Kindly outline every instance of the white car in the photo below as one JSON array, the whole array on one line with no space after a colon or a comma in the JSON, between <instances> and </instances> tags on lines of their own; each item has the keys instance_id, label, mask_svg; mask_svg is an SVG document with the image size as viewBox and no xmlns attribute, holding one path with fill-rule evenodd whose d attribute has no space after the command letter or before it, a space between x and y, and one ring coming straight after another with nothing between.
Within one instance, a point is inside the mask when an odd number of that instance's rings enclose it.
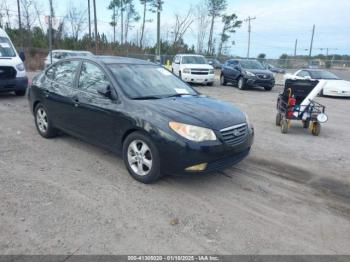
<instances>
[{"instance_id":1,"label":"white car","mask_svg":"<svg viewBox=\"0 0 350 262\"><path fill-rule=\"evenodd\" d=\"M329 96L350 97L350 81L343 80L334 74L330 72L325 70L313 69L302 69L297 71L293 74L284 74L284 80L291 79L299 79L322 80L326 80L327 82L320 94L321 95Z\"/></svg>"},{"instance_id":2,"label":"white car","mask_svg":"<svg viewBox=\"0 0 350 262\"><path fill-rule=\"evenodd\" d=\"M52 63L54 63L60 60L61 59L77 56L93 56L93 53L92 53L88 51L84 51L66 50L52 50ZM44 65L45 63L45 68L51 64L50 51L49 53L45 60Z\"/></svg>"},{"instance_id":3,"label":"white car","mask_svg":"<svg viewBox=\"0 0 350 262\"><path fill-rule=\"evenodd\" d=\"M200 55L188 54L179 54L174 57L172 64L172 72L186 82L193 83L206 84L212 86L214 82L215 75L214 74L214 70L213 66L209 65L204 56Z\"/></svg>"},{"instance_id":4,"label":"white car","mask_svg":"<svg viewBox=\"0 0 350 262\"><path fill-rule=\"evenodd\" d=\"M24 63L23 63L25 59L24 52L20 52L19 55L9 37L4 30L0 28L0 92L14 92L18 96L24 96L28 85L28 79L25 68Z\"/></svg>"}]
</instances>

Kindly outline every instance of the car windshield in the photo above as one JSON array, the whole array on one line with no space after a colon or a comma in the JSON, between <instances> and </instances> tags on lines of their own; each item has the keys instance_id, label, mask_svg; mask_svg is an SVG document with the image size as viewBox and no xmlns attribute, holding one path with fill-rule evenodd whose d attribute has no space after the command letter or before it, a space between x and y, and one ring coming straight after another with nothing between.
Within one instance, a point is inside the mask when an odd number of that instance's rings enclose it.
<instances>
[{"instance_id":1,"label":"car windshield","mask_svg":"<svg viewBox=\"0 0 350 262\"><path fill-rule=\"evenodd\" d=\"M313 79L339 79L339 77L332 73L328 71L314 71L310 72L310 73Z\"/></svg>"},{"instance_id":2,"label":"car windshield","mask_svg":"<svg viewBox=\"0 0 350 262\"><path fill-rule=\"evenodd\" d=\"M0 37L0 57L15 57L16 55L16 54L14 50L11 43L8 38L4 37Z\"/></svg>"},{"instance_id":3,"label":"car windshield","mask_svg":"<svg viewBox=\"0 0 350 262\"><path fill-rule=\"evenodd\" d=\"M182 59L182 63L185 64L207 64L207 62L205 58L200 56L184 56Z\"/></svg>"},{"instance_id":4,"label":"car windshield","mask_svg":"<svg viewBox=\"0 0 350 262\"><path fill-rule=\"evenodd\" d=\"M258 69L262 70L265 69L258 61L250 60L242 60L244 61L240 61L240 63L242 67L242 68L247 69Z\"/></svg>"},{"instance_id":5,"label":"car windshield","mask_svg":"<svg viewBox=\"0 0 350 262\"><path fill-rule=\"evenodd\" d=\"M185 95L197 95L198 93L185 83L175 76L170 72L162 67L150 65L113 64L109 66L116 79L127 96L133 99L153 99Z\"/></svg>"}]
</instances>

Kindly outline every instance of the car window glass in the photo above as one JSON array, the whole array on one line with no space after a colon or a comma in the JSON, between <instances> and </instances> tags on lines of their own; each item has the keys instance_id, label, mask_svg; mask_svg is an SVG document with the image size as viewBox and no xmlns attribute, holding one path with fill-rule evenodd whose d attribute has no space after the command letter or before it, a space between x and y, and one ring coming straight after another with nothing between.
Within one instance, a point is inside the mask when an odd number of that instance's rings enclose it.
<instances>
[{"instance_id":1,"label":"car window glass","mask_svg":"<svg viewBox=\"0 0 350 262\"><path fill-rule=\"evenodd\" d=\"M306 71L300 71L297 76L303 77L308 76L310 76L310 74Z\"/></svg>"},{"instance_id":2,"label":"car window glass","mask_svg":"<svg viewBox=\"0 0 350 262\"><path fill-rule=\"evenodd\" d=\"M55 65L53 66L52 66L46 71L46 75L49 79L54 80L56 67Z\"/></svg>"},{"instance_id":3,"label":"car window glass","mask_svg":"<svg viewBox=\"0 0 350 262\"><path fill-rule=\"evenodd\" d=\"M55 66L56 68L54 74L54 80L59 83L64 85L71 86L73 85L74 80L77 70L79 63L79 61L67 61L60 63Z\"/></svg>"},{"instance_id":4,"label":"car window glass","mask_svg":"<svg viewBox=\"0 0 350 262\"><path fill-rule=\"evenodd\" d=\"M228 65L231 66L233 66L238 65L238 61L230 60L232 61L228 61Z\"/></svg>"},{"instance_id":5,"label":"car window glass","mask_svg":"<svg viewBox=\"0 0 350 262\"><path fill-rule=\"evenodd\" d=\"M97 88L100 86L107 86L109 83L108 79L104 72L96 65L88 62L83 62L79 79L79 88L85 91L94 92L92 93L97 93Z\"/></svg>"}]
</instances>

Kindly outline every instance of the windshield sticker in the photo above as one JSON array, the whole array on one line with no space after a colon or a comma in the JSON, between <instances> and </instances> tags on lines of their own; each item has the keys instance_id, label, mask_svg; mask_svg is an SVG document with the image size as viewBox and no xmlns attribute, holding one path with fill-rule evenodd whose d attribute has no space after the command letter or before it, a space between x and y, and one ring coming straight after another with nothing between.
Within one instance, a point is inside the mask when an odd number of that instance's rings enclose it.
<instances>
[{"instance_id":1,"label":"windshield sticker","mask_svg":"<svg viewBox=\"0 0 350 262\"><path fill-rule=\"evenodd\" d=\"M164 75L168 76L172 74L167 70L163 68L157 68L158 71Z\"/></svg>"},{"instance_id":2,"label":"windshield sticker","mask_svg":"<svg viewBox=\"0 0 350 262\"><path fill-rule=\"evenodd\" d=\"M180 88L174 88L175 91L179 94L189 94L188 90Z\"/></svg>"},{"instance_id":3,"label":"windshield sticker","mask_svg":"<svg viewBox=\"0 0 350 262\"><path fill-rule=\"evenodd\" d=\"M0 46L3 48L10 48L9 44L7 43L0 43Z\"/></svg>"}]
</instances>

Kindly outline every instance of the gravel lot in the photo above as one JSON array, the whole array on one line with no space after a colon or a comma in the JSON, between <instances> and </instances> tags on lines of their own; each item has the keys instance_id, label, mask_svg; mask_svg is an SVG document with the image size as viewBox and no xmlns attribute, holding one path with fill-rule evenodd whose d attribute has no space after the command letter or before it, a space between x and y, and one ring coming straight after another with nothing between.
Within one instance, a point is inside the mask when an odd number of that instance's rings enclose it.
<instances>
[{"instance_id":1,"label":"gravel lot","mask_svg":"<svg viewBox=\"0 0 350 262\"><path fill-rule=\"evenodd\" d=\"M144 185L137 182L128 175L120 157L66 135L47 141L38 135L26 99L7 94L0 94L0 254L197 254L201 253L232 254L350 254L350 136L349 99L317 98L327 106L329 121L323 125L320 137L314 137L298 123L293 124L289 134L283 135L275 125L275 104L280 86L269 92L256 89L243 92L231 86L216 87L195 87L202 93L231 102L247 112L256 129L256 138L252 153L246 160L222 173L191 177L166 177L154 185Z\"/></svg>"}]
</instances>

